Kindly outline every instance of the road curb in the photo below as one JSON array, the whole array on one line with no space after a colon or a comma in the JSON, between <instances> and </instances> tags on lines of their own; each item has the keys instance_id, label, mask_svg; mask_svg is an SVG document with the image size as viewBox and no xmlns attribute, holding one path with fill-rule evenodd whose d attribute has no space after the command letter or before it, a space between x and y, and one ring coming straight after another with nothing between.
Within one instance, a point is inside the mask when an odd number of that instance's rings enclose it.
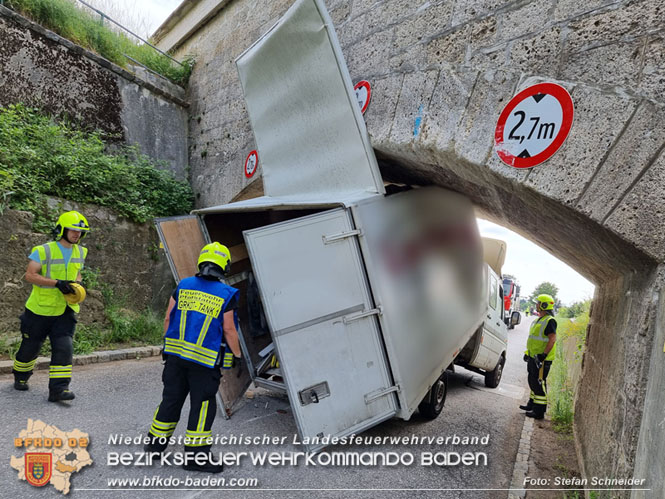
<instances>
[{"instance_id":1,"label":"road curb","mask_svg":"<svg viewBox=\"0 0 665 499\"><path fill-rule=\"evenodd\" d=\"M97 363L103 363L112 361L132 359L138 359L160 355L161 351L161 347L157 346L143 346L124 349L94 352L90 354L73 356L73 365L85 365ZM39 370L48 369L50 362L50 357L38 357L35 365L34 370ZM12 372L13 364L12 360L0 361L0 374L8 374Z\"/></svg>"},{"instance_id":2,"label":"road curb","mask_svg":"<svg viewBox=\"0 0 665 499\"><path fill-rule=\"evenodd\" d=\"M510 486L509 499L513 499L524 498L526 494L526 490L524 487L524 481L527 475L529 458L531 443L531 437L533 433L534 419L525 417L514 468Z\"/></svg>"}]
</instances>

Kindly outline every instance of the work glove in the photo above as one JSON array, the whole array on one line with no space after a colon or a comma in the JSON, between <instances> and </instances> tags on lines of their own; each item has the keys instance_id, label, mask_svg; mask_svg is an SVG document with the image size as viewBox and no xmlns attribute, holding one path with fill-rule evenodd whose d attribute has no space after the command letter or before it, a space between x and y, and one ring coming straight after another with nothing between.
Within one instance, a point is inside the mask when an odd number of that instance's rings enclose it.
<instances>
[{"instance_id":1,"label":"work glove","mask_svg":"<svg viewBox=\"0 0 665 499\"><path fill-rule=\"evenodd\" d=\"M523 356L523 360L524 362L528 362L530 358L526 353Z\"/></svg>"},{"instance_id":2,"label":"work glove","mask_svg":"<svg viewBox=\"0 0 665 499\"><path fill-rule=\"evenodd\" d=\"M238 378L241 376L242 370L242 366L243 362L241 357L236 357L234 354L233 361L233 367L237 366L238 368L236 377Z\"/></svg>"},{"instance_id":3,"label":"work glove","mask_svg":"<svg viewBox=\"0 0 665 499\"><path fill-rule=\"evenodd\" d=\"M69 284L75 281L59 280L57 280L55 287L64 294L72 294L76 292L73 289Z\"/></svg>"},{"instance_id":4,"label":"work glove","mask_svg":"<svg viewBox=\"0 0 665 499\"><path fill-rule=\"evenodd\" d=\"M535 357L538 362L538 363L542 364L545 360L547 356L546 354L543 353L536 355L536 357Z\"/></svg>"}]
</instances>

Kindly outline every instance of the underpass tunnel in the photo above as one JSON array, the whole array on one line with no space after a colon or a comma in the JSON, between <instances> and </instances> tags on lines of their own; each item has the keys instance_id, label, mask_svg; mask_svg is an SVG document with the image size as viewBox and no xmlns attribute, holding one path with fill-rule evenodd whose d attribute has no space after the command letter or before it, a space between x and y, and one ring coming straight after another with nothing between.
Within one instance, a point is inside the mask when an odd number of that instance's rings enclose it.
<instances>
[{"instance_id":1,"label":"underpass tunnel","mask_svg":"<svg viewBox=\"0 0 665 499\"><path fill-rule=\"evenodd\" d=\"M661 459L665 438L662 410L665 404L662 388L665 374L657 355L663 348L663 299L661 291L665 277L664 266L612 232L570 207L483 167L439 152L436 164L413 158L426 155L375 149L383 178L387 181L416 186L435 185L456 191L468 197L477 208L477 216L507 228L535 243L568 265L595 285L580 382L575 403L575 434L576 448L584 476L643 477L653 486L664 483L663 466L653 466L647 460Z\"/></svg>"}]
</instances>

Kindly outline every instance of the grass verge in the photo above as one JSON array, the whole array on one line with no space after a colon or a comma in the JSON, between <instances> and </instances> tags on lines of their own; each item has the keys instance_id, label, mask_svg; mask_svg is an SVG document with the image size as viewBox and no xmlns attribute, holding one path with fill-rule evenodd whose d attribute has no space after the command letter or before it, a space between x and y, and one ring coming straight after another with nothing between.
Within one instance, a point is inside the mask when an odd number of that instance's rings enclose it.
<instances>
[{"instance_id":1,"label":"grass verge","mask_svg":"<svg viewBox=\"0 0 665 499\"><path fill-rule=\"evenodd\" d=\"M100 17L78 8L75 1L67 0L6 0L4 5L37 23L84 48L92 51L121 67L127 67L129 61L125 55L131 57L153 71L180 85L186 85L195 62L192 57L188 57L179 65L147 45L137 43L131 38L104 25Z\"/></svg>"}]
</instances>

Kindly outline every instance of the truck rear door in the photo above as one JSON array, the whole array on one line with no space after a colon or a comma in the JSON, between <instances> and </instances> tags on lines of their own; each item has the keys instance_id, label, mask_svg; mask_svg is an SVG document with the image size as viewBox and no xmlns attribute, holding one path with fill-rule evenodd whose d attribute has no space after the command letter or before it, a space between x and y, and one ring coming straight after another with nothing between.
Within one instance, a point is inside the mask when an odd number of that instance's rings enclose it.
<instances>
[{"instance_id":1,"label":"truck rear door","mask_svg":"<svg viewBox=\"0 0 665 499\"><path fill-rule=\"evenodd\" d=\"M311 440L326 436L342 436L360 432L396 414L397 404L380 335L377 317L378 310L374 309L356 238L357 232L346 209L340 208L244 232L245 238L300 436L307 449L313 451L326 446Z\"/></svg>"},{"instance_id":2,"label":"truck rear door","mask_svg":"<svg viewBox=\"0 0 665 499\"><path fill-rule=\"evenodd\" d=\"M197 271L197 262L202 247L211 241L206 229L201 219L195 215L181 216L155 219L155 225L164 249L176 283L178 283L183 279L195 275ZM229 419L238 400L242 397L252 381L248 369L236 368L225 372L220 384L218 403L222 408L222 414L224 418ZM242 345L242 332L239 331Z\"/></svg>"}]
</instances>

